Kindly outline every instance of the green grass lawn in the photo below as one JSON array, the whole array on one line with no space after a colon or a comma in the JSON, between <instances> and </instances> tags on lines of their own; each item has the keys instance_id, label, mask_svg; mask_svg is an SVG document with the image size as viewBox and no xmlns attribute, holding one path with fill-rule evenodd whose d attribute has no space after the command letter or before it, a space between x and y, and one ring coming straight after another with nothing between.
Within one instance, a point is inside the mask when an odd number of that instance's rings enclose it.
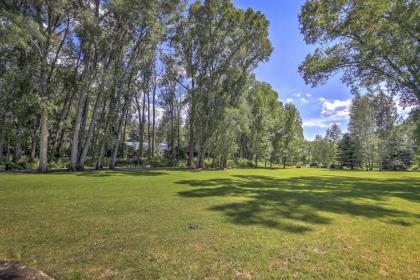
<instances>
[{"instance_id":1,"label":"green grass lawn","mask_svg":"<svg viewBox=\"0 0 420 280\"><path fill-rule=\"evenodd\" d=\"M148 171L92 172L73 174L0 174L0 258L15 259L37 268L58 279L305 279L420 279L420 173L334 171L303 169L271 170L258 169L214 171L153 170Z\"/></svg>"}]
</instances>

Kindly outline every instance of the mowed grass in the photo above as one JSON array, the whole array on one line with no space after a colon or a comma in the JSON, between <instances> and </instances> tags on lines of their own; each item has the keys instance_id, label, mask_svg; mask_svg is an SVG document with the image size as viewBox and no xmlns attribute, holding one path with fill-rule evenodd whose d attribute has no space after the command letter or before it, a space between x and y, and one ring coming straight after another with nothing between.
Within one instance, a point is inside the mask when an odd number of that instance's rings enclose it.
<instances>
[{"instance_id":1,"label":"mowed grass","mask_svg":"<svg viewBox=\"0 0 420 280\"><path fill-rule=\"evenodd\" d=\"M358 172L311 169L296 169L276 170L250 169L246 170L200 171L165 170L70 173L41 175L33 174L0 174L0 259L15 259L44 271L57 279L387 279L420 279L420 172Z\"/></svg>"}]
</instances>

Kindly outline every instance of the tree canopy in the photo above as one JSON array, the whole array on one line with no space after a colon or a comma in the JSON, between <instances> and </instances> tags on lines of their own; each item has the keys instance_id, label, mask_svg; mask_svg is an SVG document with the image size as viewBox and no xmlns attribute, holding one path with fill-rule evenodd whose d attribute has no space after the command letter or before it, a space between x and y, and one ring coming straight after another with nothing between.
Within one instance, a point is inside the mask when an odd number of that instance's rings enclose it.
<instances>
[{"instance_id":1,"label":"tree canopy","mask_svg":"<svg viewBox=\"0 0 420 280\"><path fill-rule=\"evenodd\" d=\"M343 80L355 88L367 88L374 91L385 86L389 91L401 95L402 105L418 105L420 101L420 77L418 43L420 39L418 31L420 20L420 3L415 0L342 0L338 1L322 0L308 0L303 6L299 16L301 31L306 42L318 46L315 51L307 56L304 62L300 65L299 70L308 84L315 86L323 83L330 77L339 72L343 73Z\"/></svg>"}]
</instances>

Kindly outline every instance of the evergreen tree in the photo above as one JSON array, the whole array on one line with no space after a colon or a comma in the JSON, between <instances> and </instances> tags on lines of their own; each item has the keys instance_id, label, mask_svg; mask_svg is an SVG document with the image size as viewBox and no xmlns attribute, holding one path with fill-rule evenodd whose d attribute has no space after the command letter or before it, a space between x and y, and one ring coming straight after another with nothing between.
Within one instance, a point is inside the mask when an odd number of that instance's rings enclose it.
<instances>
[{"instance_id":1,"label":"evergreen tree","mask_svg":"<svg viewBox=\"0 0 420 280\"><path fill-rule=\"evenodd\" d=\"M343 167L347 167L351 169L352 170L360 166L359 149L357 143L351 135L347 133L345 133L342 139L339 143L338 148L338 161L341 165Z\"/></svg>"}]
</instances>

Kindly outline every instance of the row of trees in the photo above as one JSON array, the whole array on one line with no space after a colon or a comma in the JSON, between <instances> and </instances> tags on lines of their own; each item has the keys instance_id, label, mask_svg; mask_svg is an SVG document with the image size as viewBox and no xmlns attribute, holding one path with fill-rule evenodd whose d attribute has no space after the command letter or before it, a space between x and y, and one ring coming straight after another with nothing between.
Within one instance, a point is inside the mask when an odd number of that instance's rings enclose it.
<instances>
[{"instance_id":1,"label":"row of trees","mask_svg":"<svg viewBox=\"0 0 420 280\"><path fill-rule=\"evenodd\" d=\"M190 166L203 167L205 159L211 159L214 166L226 166L228 159L241 157L258 161L289 163L293 159L303 136L299 111L291 104L283 105L269 85L257 82L251 73L258 63L268 59L272 51L268 35L268 22L262 14L249 9L245 11L234 7L230 0L183 1L179 0L124 0L118 1L90 0L24 1L7 0L0 3L0 116L0 159L8 161L33 161L39 157L39 170L46 173L49 161L68 160L70 170L84 169L86 165L102 168L107 163L111 169L116 166L118 157L132 157L140 165L145 158L156 158L163 142L168 144L166 156L173 160L186 158ZM126 140L138 143L133 151L127 153Z\"/></svg>"},{"instance_id":2,"label":"row of trees","mask_svg":"<svg viewBox=\"0 0 420 280\"><path fill-rule=\"evenodd\" d=\"M335 123L333 123L330 128L327 129L325 136L317 135L313 141L305 141L303 158L303 162L308 165L320 167L329 167L337 164L337 155L339 142L341 141L343 135L342 131L339 126Z\"/></svg>"},{"instance_id":3,"label":"row of trees","mask_svg":"<svg viewBox=\"0 0 420 280\"><path fill-rule=\"evenodd\" d=\"M414 113L404 121L398 113L396 104L392 96L381 92L377 94L356 95L353 99L350 111L350 120L347 133L343 134L338 125L334 123L327 131L325 136L317 135L314 141L305 141L306 153L302 161L313 166L332 167L363 168L367 170L406 170L414 163L419 152L419 145L418 132L415 125L419 122L418 115Z\"/></svg>"},{"instance_id":4,"label":"row of trees","mask_svg":"<svg viewBox=\"0 0 420 280\"><path fill-rule=\"evenodd\" d=\"M404 170L409 168L413 162L418 151L419 143L416 131L416 124L419 120L415 113L403 122L398 114L396 105L392 97L382 92L375 95L370 94L362 96L358 95L354 97L350 117L349 130L340 146L340 159L343 165L352 167L361 166L368 170L372 170L376 168L380 170Z\"/></svg>"}]
</instances>

